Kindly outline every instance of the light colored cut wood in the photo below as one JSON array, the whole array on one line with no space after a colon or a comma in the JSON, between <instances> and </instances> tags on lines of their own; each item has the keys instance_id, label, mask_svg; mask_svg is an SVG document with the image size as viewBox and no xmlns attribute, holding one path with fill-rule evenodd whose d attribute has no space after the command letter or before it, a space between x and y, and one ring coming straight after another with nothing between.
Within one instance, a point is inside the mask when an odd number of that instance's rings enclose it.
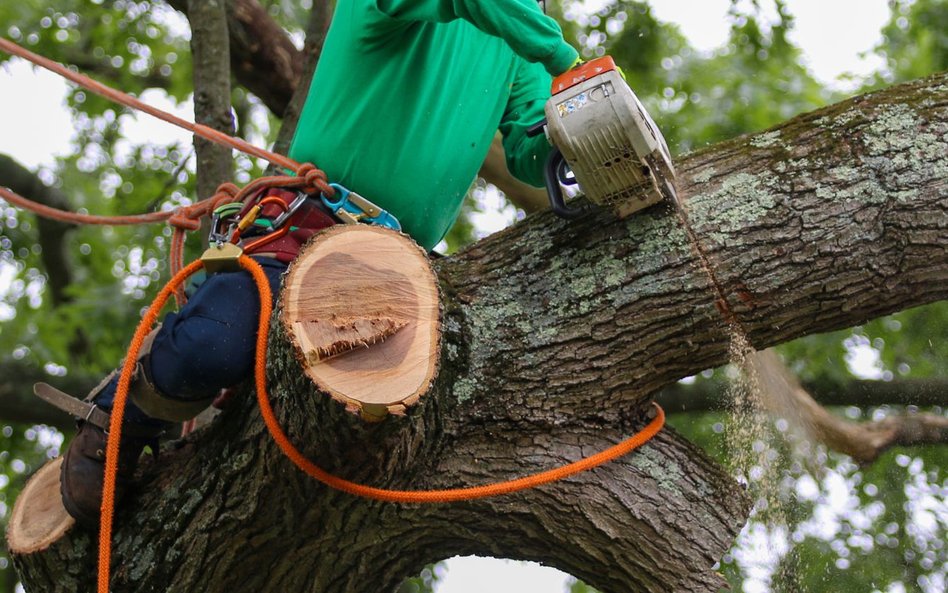
<instances>
[{"instance_id":1,"label":"light colored cut wood","mask_svg":"<svg viewBox=\"0 0 948 593\"><path fill-rule=\"evenodd\" d=\"M68 514L63 505L60 492L60 470L62 463L62 457L58 457L40 468L28 481L14 505L7 531L7 540L10 551L15 554L29 554L47 549L53 543L60 539L75 523L74 519Z\"/></svg>"},{"instance_id":2,"label":"light colored cut wood","mask_svg":"<svg viewBox=\"0 0 948 593\"><path fill-rule=\"evenodd\" d=\"M281 319L304 371L319 389L369 420L379 420L389 413L402 413L429 388L437 371L440 346L440 310L437 279L429 265L427 255L407 236L388 229L360 224L334 226L318 234L303 248L291 267L283 283Z\"/></svg>"}]
</instances>

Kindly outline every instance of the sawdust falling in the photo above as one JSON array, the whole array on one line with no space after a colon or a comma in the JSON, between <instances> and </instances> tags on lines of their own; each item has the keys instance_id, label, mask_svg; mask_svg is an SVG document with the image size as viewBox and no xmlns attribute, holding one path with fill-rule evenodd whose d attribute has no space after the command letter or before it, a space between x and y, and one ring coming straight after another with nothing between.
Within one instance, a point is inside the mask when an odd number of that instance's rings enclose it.
<instances>
[{"instance_id":1,"label":"sawdust falling","mask_svg":"<svg viewBox=\"0 0 948 593\"><path fill-rule=\"evenodd\" d=\"M731 327L730 358L733 376L729 378L727 393L727 405L730 418L725 437L733 469L741 480L749 486L752 492L765 501L770 510L777 507L776 491L779 481L773 473L777 466L770 443L773 436L767 412L763 404L763 396L760 377L749 359L755 352L742 331Z\"/></svg>"},{"instance_id":2,"label":"sawdust falling","mask_svg":"<svg viewBox=\"0 0 948 593\"><path fill-rule=\"evenodd\" d=\"M727 407L729 418L724 432L732 473L747 489L754 503L749 520L767 525L768 529L788 530L792 522L787 506L782 498L781 488L784 460L780 452L782 447L764 403L765 396L757 367L749 360L755 353L742 328L731 325L729 351L731 368L727 392ZM783 574L784 590L795 591L796 555L788 554L781 559L775 568Z\"/></svg>"},{"instance_id":3,"label":"sawdust falling","mask_svg":"<svg viewBox=\"0 0 948 593\"><path fill-rule=\"evenodd\" d=\"M729 303L724 289L716 275L708 255L703 248L690 222L688 207L681 198L672 201L696 258L697 266L710 282L710 289L715 299L715 305L726 325L730 337L729 358L733 375L730 379L726 403L730 418L725 436L733 471L741 482L747 485L758 502L755 512L767 511L768 517L780 508L778 497L779 474L775 448L770 445L772 434L768 422L768 415L763 404L761 381L749 359L755 352L744 327Z\"/></svg>"},{"instance_id":4,"label":"sawdust falling","mask_svg":"<svg viewBox=\"0 0 948 593\"><path fill-rule=\"evenodd\" d=\"M751 344L746 330L729 304L724 290L691 224L687 206L684 201L678 198L676 189L676 198L673 203L701 271L709 280L716 307L724 320L729 334L729 378L726 405L729 417L725 430L725 441L731 466L731 473L744 485L755 502L750 519L772 527L785 528L791 524L787 506L781 502L780 489L782 471L780 449L775 432L771 429L770 418L765 407L762 383L756 368L749 360L757 352ZM787 564L793 555L781 559L779 570L790 577L785 584L791 591L796 588L793 577L797 567Z\"/></svg>"}]
</instances>

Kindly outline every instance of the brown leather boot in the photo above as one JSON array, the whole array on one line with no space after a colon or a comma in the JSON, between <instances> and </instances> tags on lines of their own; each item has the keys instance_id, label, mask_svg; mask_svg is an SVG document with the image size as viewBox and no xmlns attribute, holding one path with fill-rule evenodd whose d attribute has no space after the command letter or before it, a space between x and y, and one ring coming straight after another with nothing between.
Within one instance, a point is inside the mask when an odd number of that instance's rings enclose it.
<instances>
[{"instance_id":1,"label":"brown leather boot","mask_svg":"<svg viewBox=\"0 0 948 593\"><path fill-rule=\"evenodd\" d=\"M43 400L79 418L78 429L65 454L61 468L60 487L63 502L66 509L80 525L93 528L98 524L103 487L107 441L107 429L110 423L110 414L99 407L92 400L108 385L114 374L107 377L83 400L77 399L45 383L34 384L34 393ZM148 444L157 453L158 439L164 428L126 423L123 427L119 455L115 497L116 504L125 495L143 449Z\"/></svg>"},{"instance_id":2,"label":"brown leather boot","mask_svg":"<svg viewBox=\"0 0 948 593\"><path fill-rule=\"evenodd\" d=\"M107 434L103 429L90 422L82 422L77 432L65 454L61 470L61 492L63 503L68 513L81 525L88 528L95 528L99 521L103 487L106 454ZM125 495L141 454L145 446L150 445L157 453L157 435L150 437L127 437L123 434L120 447L115 489L115 502L117 506Z\"/></svg>"}]
</instances>

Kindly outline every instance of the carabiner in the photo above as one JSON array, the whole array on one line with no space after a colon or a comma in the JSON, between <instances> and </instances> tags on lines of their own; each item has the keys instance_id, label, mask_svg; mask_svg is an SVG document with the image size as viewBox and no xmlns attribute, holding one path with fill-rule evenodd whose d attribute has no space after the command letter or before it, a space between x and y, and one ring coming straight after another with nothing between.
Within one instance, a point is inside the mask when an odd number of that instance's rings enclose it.
<instances>
[{"instance_id":1,"label":"carabiner","mask_svg":"<svg viewBox=\"0 0 948 593\"><path fill-rule=\"evenodd\" d=\"M320 196L323 203L329 209L340 219L347 224L361 223L373 224L401 231L401 225L395 216L357 193L335 183L330 184L336 191L336 200L332 200L323 195Z\"/></svg>"}]
</instances>

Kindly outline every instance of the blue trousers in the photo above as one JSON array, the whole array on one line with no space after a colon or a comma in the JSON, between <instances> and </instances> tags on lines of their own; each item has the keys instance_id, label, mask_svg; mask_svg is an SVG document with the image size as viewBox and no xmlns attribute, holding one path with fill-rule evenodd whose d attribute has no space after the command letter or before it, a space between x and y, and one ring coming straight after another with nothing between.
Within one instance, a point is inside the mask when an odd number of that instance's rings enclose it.
<instances>
[{"instance_id":1,"label":"blue trousers","mask_svg":"<svg viewBox=\"0 0 948 593\"><path fill-rule=\"evenodd\" d=\"M253 372L260 303L256 285L249 273L242 270L234 272L219 272L208 277L179 311L166 316L153 342L149 355L143 360L146 377L164 396L185 401L193 401L211 398L221 390L250 378ZM253 257L261 265L269 281L274 303L277 296L286 264L268 257ZM126 421L151 426L166 426L172 423L150 417L132 402L127 401L125 415ZM113 403L118 381L117 374L93 400L102 408L110 411Z\"/></svg>"}]
</instances>

